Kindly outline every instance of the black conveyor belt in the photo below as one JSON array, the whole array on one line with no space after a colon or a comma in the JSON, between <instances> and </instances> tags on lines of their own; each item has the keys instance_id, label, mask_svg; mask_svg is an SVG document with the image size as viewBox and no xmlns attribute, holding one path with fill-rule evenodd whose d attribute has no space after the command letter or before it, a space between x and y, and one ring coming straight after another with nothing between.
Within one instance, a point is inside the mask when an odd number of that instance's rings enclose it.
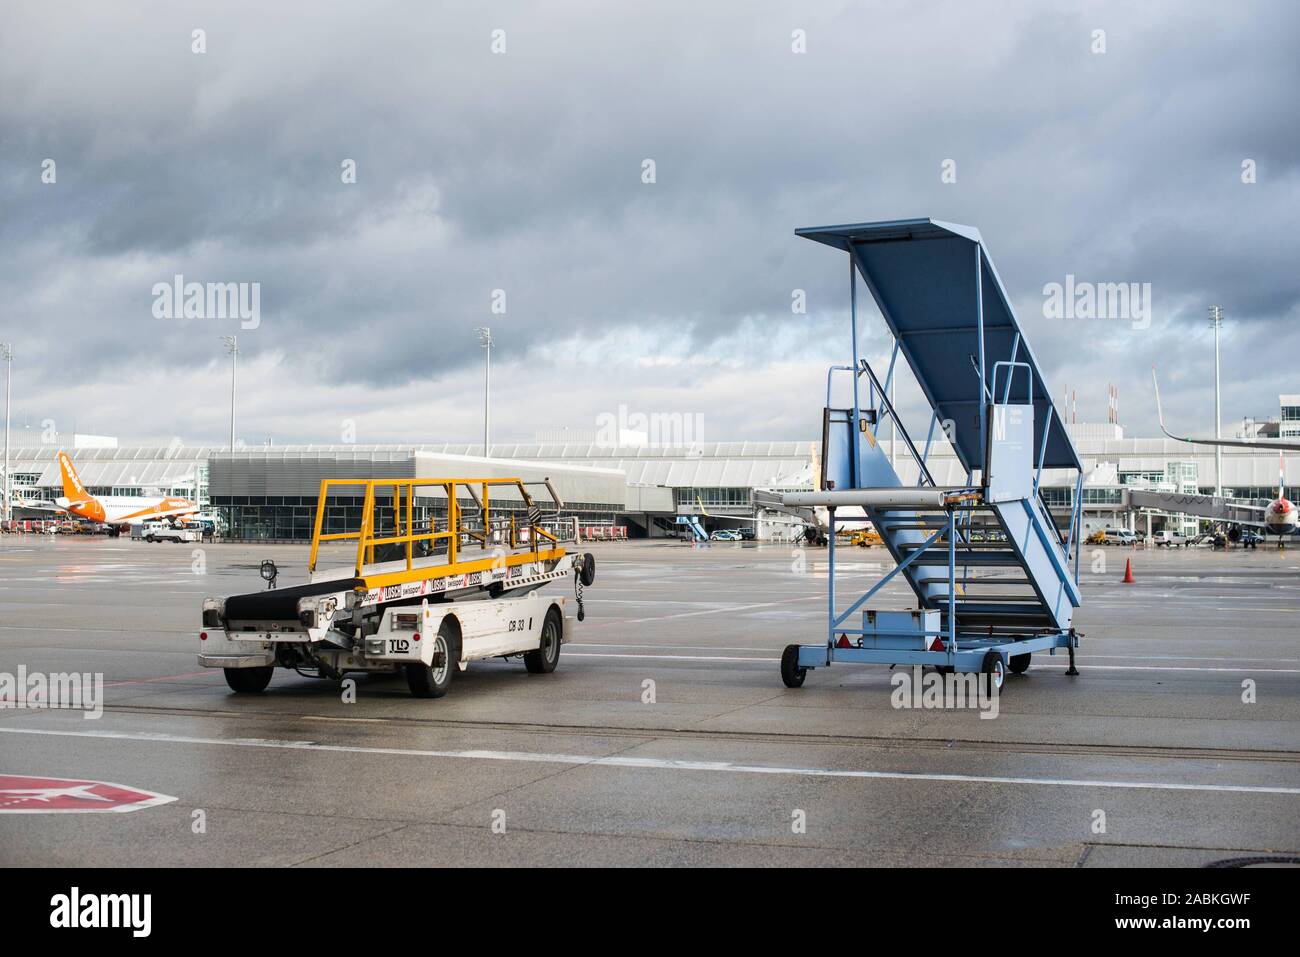
<instances>
[{"instance_id":1,"label":"black conveyor belt","mask_svg":"<svg viewBox=\"0 0 1300 957\"><path fill-rule=\"evenodd\" d=\"M225 602L225 615L227 619L240 620L296 620L298 615L297 603L300 598L346 591L352 587L354 579L343 578L283 588L273 589L228 597Z\"/></svg>"}]
</instances>

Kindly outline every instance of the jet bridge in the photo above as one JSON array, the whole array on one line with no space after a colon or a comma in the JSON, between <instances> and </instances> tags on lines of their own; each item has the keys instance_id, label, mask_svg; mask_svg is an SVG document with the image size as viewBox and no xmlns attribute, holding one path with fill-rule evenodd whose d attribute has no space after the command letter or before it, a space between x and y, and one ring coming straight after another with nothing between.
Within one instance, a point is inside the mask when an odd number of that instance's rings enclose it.
<instances>
[{"instance_id":1,"label":"jet bridge","mask_svg":"<svg viewBox=\"0 0 1300 957\"><path fill-rule=\"evenodd\" d=\"M830 515L828 621L824 643L788 646L782 658L782 676L788 686L801 686L808 669L839 662L932 665L946 671L987 672L999 688L1007 671L1024 672L1034 652L1068 650L1072 675L1077 637L1071 618L1082 600L1078 584L1082 465L977 229L927 219L799 229L795 234L849 253L851 363L830 368L822 427L821 490L781 496L789 507L825 507ZM842 609L835 568L837 510L849 506L855 515L837 521L871 521L897 566ZM858 352L858 277L879 308L894 339L884 378ZM907 364L932 410L919 445L888 399L900 355ZM1074 503L1067 528L1058 528L1039 493L1041 478L1049 468L1076 472ZM935 440L948 440L966 472L964 485L940 488L926 465ZM905 486L876 439L886 420L893 420L905 451L918 466L918 484ZM891 610L865 607L886 585L901 576L917 600L915 609ZM850 407L834 407L831 387L837 374L851 379Z\"/></svg>"},{"instance_id":2,"label":"jet bridge","mask_svg":"<svg viewBox=\"0 0 1300 957\"><path fill-rule=\"evenodd\" d=\"M1226 498L1207 495L1152 491L1134 488L1124 488L1121 506L1131 510L1151 509L1176 514L1185 514L1227 523L1261 526L1265 524L1267 506L1251 505L1232 501Z\"/></svg>"}]
</instances>

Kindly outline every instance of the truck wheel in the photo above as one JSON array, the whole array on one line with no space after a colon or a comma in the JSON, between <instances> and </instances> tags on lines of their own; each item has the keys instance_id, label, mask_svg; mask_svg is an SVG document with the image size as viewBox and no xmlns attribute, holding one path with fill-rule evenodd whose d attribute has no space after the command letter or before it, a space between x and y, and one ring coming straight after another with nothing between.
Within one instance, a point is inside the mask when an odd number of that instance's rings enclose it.
<instances>
[{"instance_id":1,"label":"truck wheel","mask_svg":"<svg viewBox=\"0 0 1300 957\"><path fill-rule=\"evenodd\" d=\"M802 686L806 677L807 669L798 666L800 645L795 644L786 646L782 654L781 661L781 676L786 687L797 688Z\"/></svg>"},{"instance_id":2,"label":"truck wheel","mask_svg":"<svg viewBox=\"0 0 1300 957\"><path fill-rule=\"evenodd\" d=\"M441 656L442 665L424 665L420 663L406 665L406 675L409 688L413 696L424 698L439 698L446 694L459 659L459 649L456 638L456 627L450 620L444 620L437 635L434 639L434 653Z\"/></svg>"},{"instance_id":3,"label":"truck wheel","mask_svg":"<svg viewBox=\"0 0 1300 957\"><path fill-rule=\"evenodd\" d=\"M1024 653L1026 654L1011 655L1009 659L1009 670L1014 674L1022 674L1027 670L1031 662L1032 653Z\"/></svg>"},{"instance_id":4,"label":"truck wheel","mask_svg":"<svg viewBox=\"0 0 1300 957\"><path fill-rule=\"evenodd\" d=\"M589 587L594 583L595 575L595 556L589 552L584 554L581 569L579 573L579 578L584 587Z\"/></svg>"},{"instance_id":5,"label":"truck wheel","mask_svg":"<svg viewBox=\"0 0 1300 957\"><path fill-rule=\"evenodd\" d=\"M525 666L529 674L548 674L554 671L559 659L562 637L562 623L556 610L553 606L547 613L541 635L541 645L538 650L527 652L523 655Z\"/></svg>"},{"instance_id":6,"label":"truck wheel","mask_svg":"<svg viewBox=\"0 0 1300 957\"><path fill-rule=\"evenodd\" d=\"M223 669L226 682L235 693L259 693L264 691L270 683L274 670L273 666L246 668L227 668Z\"/></svg>"},{"instance_id":7,"label":"truck wheel","mask_svg":"<svg viewBox=\"0 0 1300 957\"><path fill-rule=\"evenodd\" d=\"M1000 692L1004 684L1006 673L1006 667L1000 654L995 651L989 651L985 656L981 669L982 673L990 675L991 685Z\"/></svg>"}]
</instances>

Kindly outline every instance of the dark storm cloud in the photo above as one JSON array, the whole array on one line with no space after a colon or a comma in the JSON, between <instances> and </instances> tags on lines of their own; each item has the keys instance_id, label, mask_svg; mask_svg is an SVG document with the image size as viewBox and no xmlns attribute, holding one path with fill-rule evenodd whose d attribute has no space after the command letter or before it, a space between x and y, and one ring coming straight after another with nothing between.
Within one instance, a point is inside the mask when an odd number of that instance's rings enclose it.
<instances>
[{"instance_id":1,"label":"dark storm cloud","mask_svg":"<svg viewBox=\"0 0 1300 957\"><path fill-rule=\"evenodd\" d=\"M1104 414L1104 384L1121 377L1136 421L1144 423L1146 367L1202 363L1205 307L1219 301L1241 325L1224 346L1259 342L1246 325L1267 326L1272 347L1233 358L1256 373L1238 400L1265 412L1292 378L1300 288L1293 222L1300 203L1293 47L1300 16L1293 3L1048 6L1033 3L451 4L267 5L12 5L0 43L0 141L3 145L0 293L30 359L91 380L140 355L143 340L170 362L203 366L218 350L216 324L154 319L151 286L181 272L188 280L261 282L262 326L241 334L245 350L284 350L289 363L381 387L480 361L472 327L493 325L504 360L562 336L645 328L692 332L698 347L764 358L766 330L825 327L789 313L791 289L806 288L815 313L845 308L843 258L790 235L800 225L926 215L979 226L1053 380L1075 384L1093 418ZM1152 282L1155 313L1150 330L1056 324L1041 317L1042 286L1070 274L1096 282ZM1193 385L1171 376L1171 405L1191 400ZM43 158L58 161L58 185L39 183ZM488 312L494 288L507 291L507 316ZM339 182L344 158L357 160L357 185ZM791 30L807 30L807 54L791 54ZM1242 160L1257 162L1259 183L1241 184ZM940 162L957 161L957 183L940 183ZM206 29L207 53L192 54L190 32ZM491 54L491 30L505 30L507 53ZM1089 52L1094 29L1106 30L1106 53ZM657 163L657 183L641 184L641 162ZM70 354L49 348L55 325Z\"/></svg>"}]
</instances>

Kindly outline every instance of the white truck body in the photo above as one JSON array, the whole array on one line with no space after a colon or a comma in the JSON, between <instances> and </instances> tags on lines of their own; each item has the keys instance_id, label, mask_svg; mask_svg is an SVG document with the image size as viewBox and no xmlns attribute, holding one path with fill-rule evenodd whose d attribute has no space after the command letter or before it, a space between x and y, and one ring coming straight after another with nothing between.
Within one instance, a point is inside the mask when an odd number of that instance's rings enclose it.
<instances>
[{"instance_id":1,"label":"white truck body","mask_svg":"<svg viewBox=\"0 0 1300 957\"><path fill-rule=\"evenodd\" d=\"M534 593L523 596L433 603L424 600L418 605L393 606L383 612L376 632L364 635L359 646L348 650L328 641L331 623L295 630L280 626L273 630L229 633L220 628L205 628L200 639L199 664L205 667L242 668L276 666L278 644L310 644L312 655L331 664L336 671L391 671L408 664L431 665L434 645L432 640L447 619L453 619L460 635L458 668L463 671L470 661L525 653L539 649L542 626L549 610L556 607L563 620L561 643L571 641L572 617L565 614L566 597Z\"/></svg>"},{"instance_id":2,"label":"white truck body","mask_svg":"<svg viewBox=\"0 0 1300 957\"><path fill-rule=\"evenodd\" d=\"M422 697L441 697L453 672L463 671L472 660L521 655L529 672L550 673L558 662L560 646L571 639L573 620L566 612L568 596L537 592L544 585L562 580L574 584L579 620L583 618L582 587L594 581L594 556L569 554L552 563L530 562L496 570L441 574L436 566L428 568L429 576L392 586L366 588L355 578L325 574L304 585L203 601L198 661L201 666L224 669L227 681L236 692L263 691L277 667L312 676L338 679L348 672L405 672L413 694Z\"/></svg>"},{"instance_id":3,"label":"white truck body","mask_svg":"<svg viewBox=\"0 0 1300 957\"><path fill-rule=\"evenodd\" d=\"M202 540L202 529L198 527L186 527L172 524L168 522L146 522L132 527L132 538L152 542L193 542Z\"/></svg>"}]
</instances>

